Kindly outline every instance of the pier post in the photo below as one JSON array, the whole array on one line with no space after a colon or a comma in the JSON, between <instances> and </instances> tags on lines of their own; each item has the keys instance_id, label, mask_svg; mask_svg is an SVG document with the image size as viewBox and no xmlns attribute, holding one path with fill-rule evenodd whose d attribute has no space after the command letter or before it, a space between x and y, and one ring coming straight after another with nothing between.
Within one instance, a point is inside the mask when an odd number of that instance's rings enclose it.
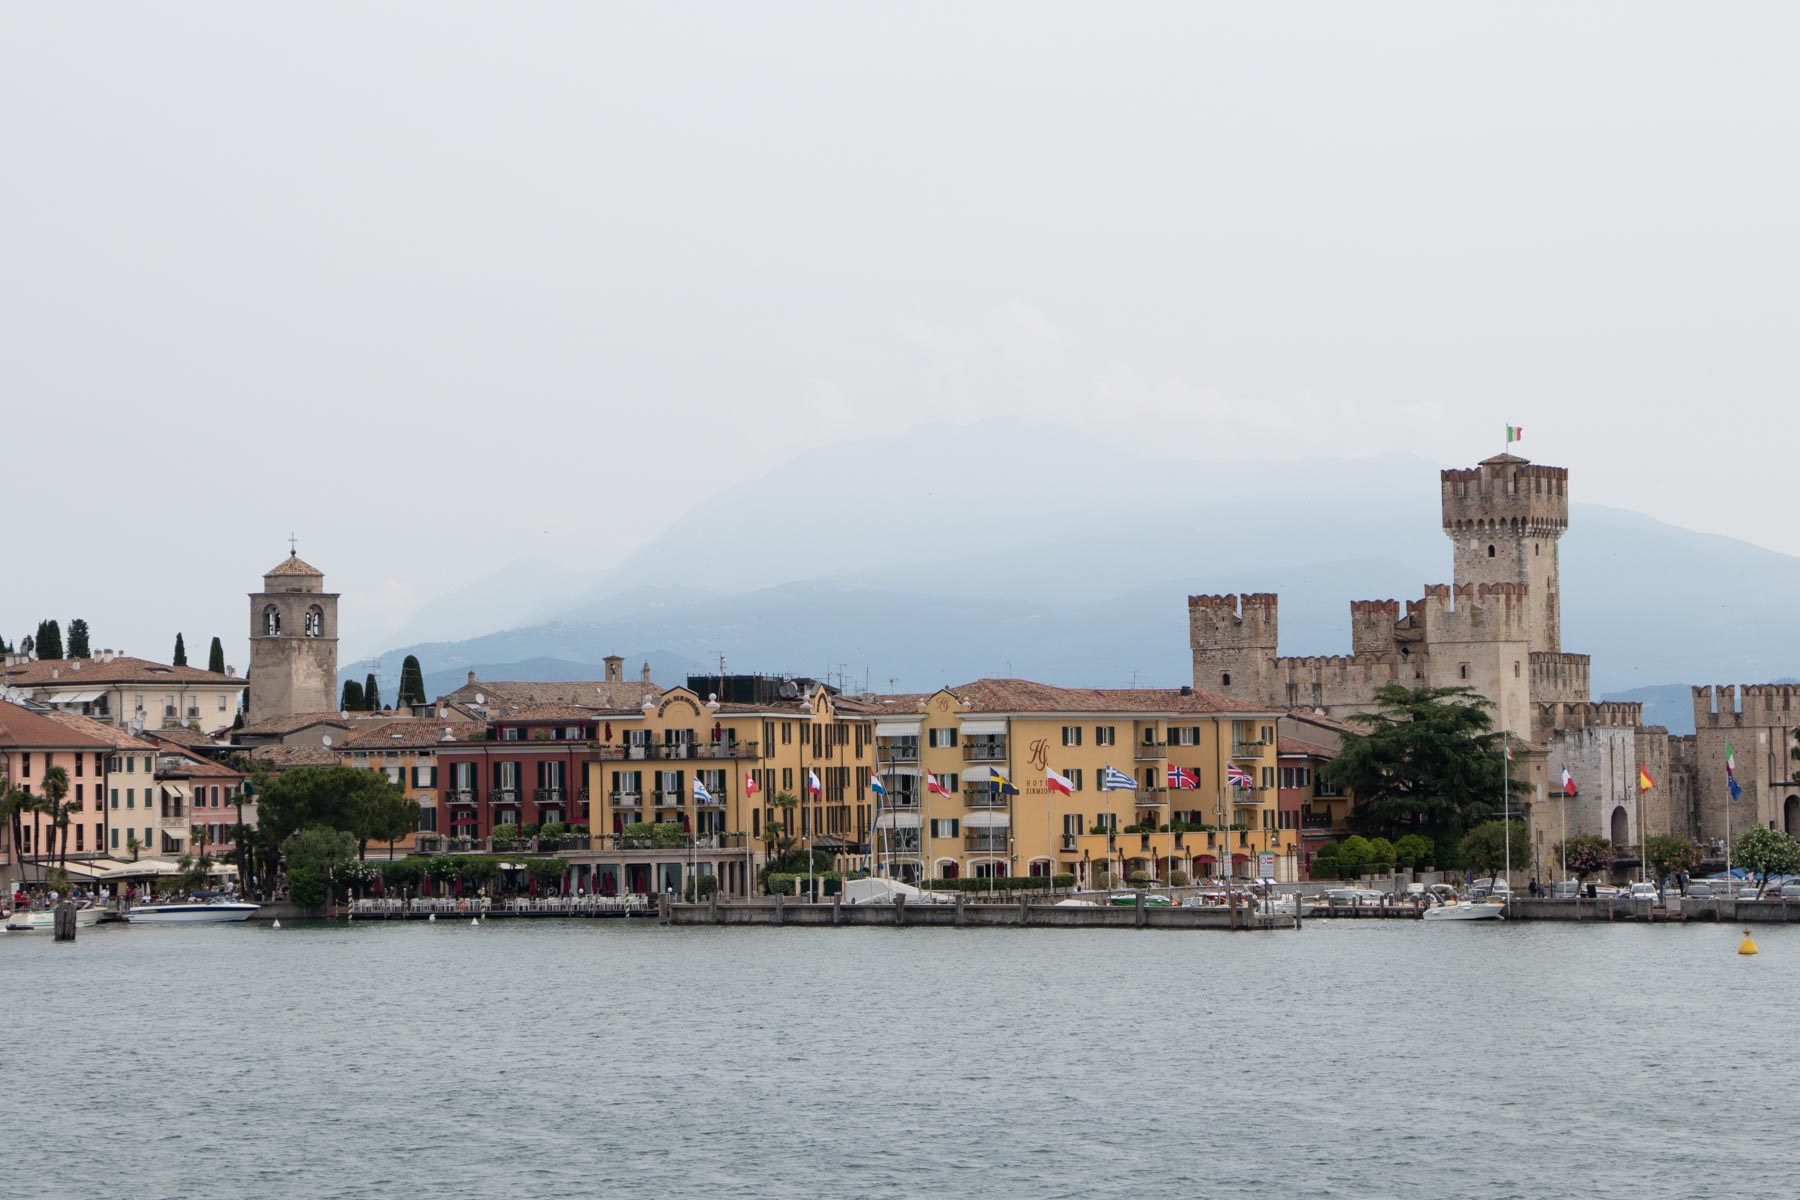
<instances>
[{"instance_id":1,"label":"pier post","mask_svg":"<svg viewBox=\"0 0 1800 1200\"><path fill-rule=\"evenodd\" d=\"M64 900L57 906L53 919L53 939L57 942L73 942L76 938L76 924L74 903Z\"/></svg>"},{"instance_id":2,"label":"pier post","mask_svg":"<svg viewBox=\"0 0 1800 1200\"><path fill-rule=\"evenodd\" d=\"M967 924L966 913L966 894L960 891L955 894L955 908L954 923L956 927L963 927Z\"/></svg>"},{"instance_id":3,"label":"pier post","mask_svg":"<svg viewBox=\"0 0 1800 1200\"><path fill-rule=\"evenodd\" d=\"M904 894L897 894L895 897L895 924L898 926L904 926L905 922L905 904L906 898Z\"/></svg>"},{"instance_id":4,"label":"pier post","mask_svg":"<svg viewBox=\"0 0 1800 1200\"><path fill-rule=\"evenodd\" d=\"M671 922L672 908L671 902L667 893L659 893L658 900L658 915L659 923L666 925Z\"/></svg>"},{"instance_id":5,"label":"pier post","mask_svg":"<svg viewBox=\"0 0 1800 1200\"><path fill-rule=\"evenodd\" d=\"M833 926L841 925L842 921L841 911L842 893L840 892L832 897L832 913L831 922Z\"/></svg>"},{"instance_id":6,"label":"pier post","mask_svg":"<svg viewBox=\"0 0 1800 1200\"><path fill-rule=\"evenodd\" d=\"M1028 901L1022 893L1018 902L1019 912L1018 924L1022 927L1028 926L1030 922Z\"/></svg>"},{"instance_id":7,"label":"pier post","mask_svg":"<svg viewBox=\"0 0 1800 1200\"><path fill-rule=\"evenodd\" d=\"M774 924L780 927L784 922L784 895L778 892L775 895L774 918Z\"/></svg>"},{"instance_id":8,"label":"pier post","mask_svg":"<svg viewBox=\"0 0 1800 1200\"><path fill-rule=\"evenodd\" d=\"M1145 897L1143 890L1137 890L1135 896L1134 927L1141 929L1146 927Z\"/></svg>"},{"instance_id":9,"label":"pier post","mask_svg":"<svg viewBox=\"0 0 1800 1200\"><path fill-rule=\"evenodd\" d=\"M712 924L716 924L720 923L718 896L716 889L709 896L709 918Z\"/></svg>"},{"instance_id":10,"label":"pier post","mask_svg":"<svg viewBox=\"0 0 1800 1200\"><path fill-rule=\"evenodd\" d=\"M1295 904L1294 923L1293 928L1298 932L1301 927L1304 904L1302 896L1297 892L1294 897Z\"/></svg>"}]
</instances>

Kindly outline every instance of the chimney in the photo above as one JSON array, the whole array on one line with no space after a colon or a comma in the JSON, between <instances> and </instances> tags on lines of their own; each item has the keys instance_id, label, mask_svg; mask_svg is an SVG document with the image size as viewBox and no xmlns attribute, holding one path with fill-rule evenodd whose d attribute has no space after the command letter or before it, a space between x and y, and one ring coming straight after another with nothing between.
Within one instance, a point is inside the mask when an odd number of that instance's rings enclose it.
<instances>
[{"instance_id":1,"label":"chimney","mask_svg":"<svg viewBox=\"0 0 1800 1200\"><path fill-rule=\"evenodd\" d=\"M77 658L71 660L71 671L79 671L81 668L81 659Z\"/></svg>"},{"instance_id":2,"label":"chimney","mask_svg":"<svg viewBox=\"0 0 1800 1200\"><path fill-rule=\"evenodd\" d=\"M58 679L60 675L59 668L53 667L51 671L50 676L53 681Z\"/></svg>"},{"instance_id":3,"label":"chimney","mask_svg":"<svg viewBox=\"0 0 1800 1200\"><path fill-rule=\"evenodd\" d=\"M227 664L225 673L227 677L235 677L236 674L234 665Z\"/></svg>"},{"instance_id":4,"label":"chimney","mask_svg":"<svg viewBox=\"0 0 1800 1200\"><path fill-rule=\"evenodd\" d=\"M623 660L621 656L612 655L604 657L605 671L604 679L610 683L622 682L622 666Z\"/></svg>"},{"instance_id":5,"label":"chimney","mask_svg":"<svg viewBox=\"0 0 1800 1200\"><path fill-rule=\"evenodd\" d=\"M476 682L476 672L473 670L469 670L467 674L467 682L470 686Z\"/></svg>"},{"instance_id":6,"label":"chimney","mask_svg":"<svg viewBox=\"0 0 1800 1200\"><path fill-rule=\"evenodd\" d=\"M646 660L642 666L641 675L641 679L644 684L652 684L650 668Z\"/></svg>"}]
</instances>

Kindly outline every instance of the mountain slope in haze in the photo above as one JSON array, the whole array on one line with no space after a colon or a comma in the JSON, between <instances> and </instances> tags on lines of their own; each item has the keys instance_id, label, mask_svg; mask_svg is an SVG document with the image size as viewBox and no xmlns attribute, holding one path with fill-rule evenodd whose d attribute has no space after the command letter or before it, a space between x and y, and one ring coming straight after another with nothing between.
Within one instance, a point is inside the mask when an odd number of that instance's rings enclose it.
<instances>
[{"instance_id":1,"label":"mountain slope in haze","mask_svg":"<svg viewBox=\"0 0 1800 1200\"><path fill-rule=\"evenodd\" d=\"M550 595L533 601L556 616L462 641L396 648L381 657L392 672L409 649L433 672L468 663L518 663L540 657L594 663L617 646L655 646L710 667L723 652L732 670L838 675L917 690L988 674L1019 674L1070 685L1188 682L1187 593L1279 591L1283 654L1348 654L1348 602L1357 599L1415 599L1424 584L1450 581L1450 547L1440 528L1437 467L1415 458L1218 464L1155 460L1092 446L1070 432L1010 421L958 430L930 429L848 445L707 500L606 574L600 587L561 608ZM1594 694L1679 681L1764 680L1800 671L1800 634L1791 629L1782 599L1800 589L1800 559L1613 509L1575 503L1561 549L1564 649L1592 654Z\"/></svg>"}]
</instances>

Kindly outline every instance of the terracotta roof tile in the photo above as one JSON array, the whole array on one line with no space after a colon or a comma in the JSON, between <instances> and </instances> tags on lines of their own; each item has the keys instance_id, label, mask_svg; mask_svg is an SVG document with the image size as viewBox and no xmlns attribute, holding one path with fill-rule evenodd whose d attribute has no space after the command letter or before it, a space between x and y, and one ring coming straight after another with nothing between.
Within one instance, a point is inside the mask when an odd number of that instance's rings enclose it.
<instances>
[{"instance_id":1,"label":"terracotta roof tile","mask_svg":"<svg viewBox=\"0 0 1800 1200\"><path fill-rule=\"evenodd\" d=\"M317 765L330 766L339 764L339 756L336 750L318 746L295 746L272 745L257 747L248 752L253 760L267 763L279 771L296 767Z\"/></svg>"},{"instance_id":2,"label":"terracotta roof tile","mask_svg":"<svg viewBox=\"0 0 1800 1200\"><path fill-rule=\"evenodd\" d=\"M0 666L0 682L8 686L31 688L51 686L64 690L77 690L84 685L128 683L160 684L175 683L209 683L244 688L248 681L241 677L222 675L193 667L169 665L133 657L117 656L106 662L96 659L51 659L26 661L10 667Z\"/></svg>"},{"instance_id":3,"label":"terracotta roof tile","mask_svg":"<svg viewBox=\"0 0 1800 1200\"><path fill-rule=\"evenodd\" d=\"M463 706L479 705L488 709L559 705L620 709L640 707L646 696L656 698L663 694L663 688L640 681L478 681L446 694L442 699L447 702ZM485 698L479 702L474 699L478 694Z\"/></svg>"},{"instance_id":4,"label":"terracotta roof tile","mask_svg":"<svg viewBox=\"0 0 1800 1200\"><path fill-rule=\"evenodd\" d=\"M73 714L37 712L17 704L0 702L0 746L24 748L47 747L130 749L152 749L149 743L138 740L117 727Z\"/></svg>"},{"instance_id":5,"label":"terracotta roof tile","mask_svg":"<svg viewBox=\"0 0 1800 1200\"><path fill-rule=\"evenodd\" d=\"M323 577L323 572L298 558L296 554L291 553L289 557L275 567L265 573L265 577L272 576L304 576Z\"/></svg>"},{"instance_id":6,"label":"terracotta roof tile","mask_svg":"<svg viewBox=\"0 0 1800 1200\"><path fill-rule=\"evenodd\" d=\"M377 723L357 730L351 740L341 750L371 752L429 748L444 743L444 732L450 730L452 743L479 740L485 735L487 726L480 722L449 721L436 719L410 718Z\"/></svg>"},{"instance_id":7,"label":"terracotta roof tile","mask_svg":"<svg viewBox=\"0 0 1800 1200\"><path fill-rule=\"evenodd\" d=\"M1019 679L984 679L947 689L970 705L964 712L1109 712L1155 714L1232 714L1269 712L1259 706L1195 689L1106 689L1066 688Z\"/></svg>"},{"instance_id":8,"label":"terracotta roof tile","mask_svg":"<svg viewBox=\"0 0 1800 1200\"><path fill-rule=\"evenodd\" d=\"M327 724L347 730L351 728L351 720L339 712L324 712L296 713L271 717L246 725L238 733L250 735L283 735L316 725Z\"/></svg>"}]
</instances>

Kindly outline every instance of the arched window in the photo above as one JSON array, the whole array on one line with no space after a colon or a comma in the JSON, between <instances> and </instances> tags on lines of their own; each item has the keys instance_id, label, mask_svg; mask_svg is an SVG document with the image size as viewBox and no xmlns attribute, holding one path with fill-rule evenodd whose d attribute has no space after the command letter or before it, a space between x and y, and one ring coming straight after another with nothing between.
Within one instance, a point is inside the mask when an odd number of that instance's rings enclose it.
<instances>
[{"instance_id":1,"label":"arched window","mask_svg":"<svg viewBox=\"0 0 1800 1200\"><path fill-rule=\"evenodd\" d=\"M1221 674L1221 685L1227 687L1231 686L1231 676L1229 672Z\"/></svg>"},{"instance_id":2,"label":"arched window","mask_svg":"<svg viewBox=\"0 0 1800 1200\"><path fill-rule=\"evenodd\" d=\"M322 610L317 604L309 607L305 615L304 633L305 637L314 638L322 636L323 618Z\"/></svg>"},{"instance_id":3,"label":"arched window","mask_svg":"<svg viewBox=\"0 0 1800 1200\"><path fill-rule=\"evenodd\" d=\"M1491 544L1487 547L1487 555L1490 559L1496 557L1496 549L1495 545Z\"/></svg>"},{"instance_id":4,"label":"arched window","mask_svg":"<svg viewBox=\"0 0 1800 1200\"><path fill-rule=\"evenodd\" d=\"M1611 816L1611 841L1618 847L1623 847L1630 844L1629 818L1627 811L1622 805L1615 808Z\"/></svg>"},{"instance_id":5,"label":"arched window","mask_svg":"<svg viewBox=\"0 0 1800 1200\"><path fill-rule=\"evenodd\" d=\"M278 636L281 631L281 623L279 611L273 604L265 607L263 618L264 632L265 636Z\"/></svg>"},{"instance_id":6,"label":"arched window","mask_svg":"<svg viewBox=\"0 0 1800 1200\"><path fill-rule=\"evenodd\" d=\"M1469 666L1466 662L1460 665L1460 678L1465 680L1469 678Z\"/></svg>"}]
</instances>

